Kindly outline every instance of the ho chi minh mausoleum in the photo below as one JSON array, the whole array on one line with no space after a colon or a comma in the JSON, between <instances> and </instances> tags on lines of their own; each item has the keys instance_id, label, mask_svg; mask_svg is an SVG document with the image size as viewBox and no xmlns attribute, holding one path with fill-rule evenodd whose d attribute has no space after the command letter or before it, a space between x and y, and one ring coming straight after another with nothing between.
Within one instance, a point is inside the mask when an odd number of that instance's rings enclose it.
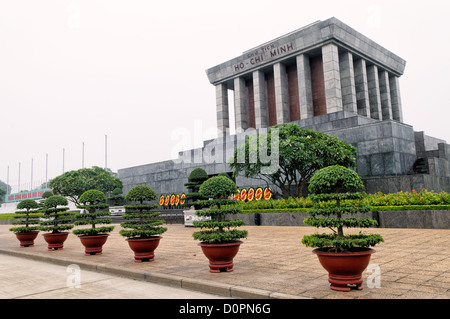
<instances>
[{"instance_id":1,"label":"ho chi minh mausoleum","mask_svg":"<svg viewBox=\"0 0 450 319\"><path fill-rule=\"evenodd\" d=\"M244 142L245 137L278 124L293 122L303 127L333 135L358 148L356 172L364 179L367 192L379 192L388 193L423 189L450 192L450 146L445 141L414 131L413 127L403 122L403 111L408 106L402 106L399 81L404 72L406 61L335 18L319 21L244 52L240 56L206 70L209 81L215 87L216 99L218 138L205 141L202 148L180 152L178 159L121 169L118 172L124 186L124 194L134 185L145 184L153 188L158 195L186 193L185 184L191 171L200 166L211 176L224 172L232 172L227 164L237 146ZM238 176L235 183L241 188L267 186L263 181ZM229 133L230 123L229 108L234 105L236 135ZM234 92L234 101L229 101L229 90Z\"/></svg>"}]
</instances>

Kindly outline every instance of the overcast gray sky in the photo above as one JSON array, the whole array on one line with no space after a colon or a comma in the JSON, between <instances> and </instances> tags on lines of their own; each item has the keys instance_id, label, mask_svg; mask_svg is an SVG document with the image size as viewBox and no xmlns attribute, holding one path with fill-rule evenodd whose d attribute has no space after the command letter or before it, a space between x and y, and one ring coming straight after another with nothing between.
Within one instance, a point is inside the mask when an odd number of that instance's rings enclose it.
<instances>
[{"instance_id":1,"label":"overcast gray sky","mask_svg":"<svg viewBox=\"0 0 450 319\"><path fill-rule=\"evenodd\" d=\"M33 184L61 175L63 168L63 148L65 152L64 171L82 168L82 146L84 142L84 167L105 166L105 135L107 135L107 165L113 170L171 159L179 143L178 132L186 132L193 148L201 146L204 139L216 137L215 89L208 81L204 70L240 55L247 50L316 21L336 17L407 61L405 73L400 80L405 123L429 135L450 141L449 119L450 45L450 2L437 0L419 1L380 0L366 1L230 0L226 1L204 0L143 1L131 0L20 0L16 1L0 0L0 96L2 144L0 155L0 180L7 181L7 171L9 166L9 184L17 191L20 170L21 189L29 189L33 170ZM46 154L48 154L48 170L46 170Z\"/></svg>"}]
</instances>

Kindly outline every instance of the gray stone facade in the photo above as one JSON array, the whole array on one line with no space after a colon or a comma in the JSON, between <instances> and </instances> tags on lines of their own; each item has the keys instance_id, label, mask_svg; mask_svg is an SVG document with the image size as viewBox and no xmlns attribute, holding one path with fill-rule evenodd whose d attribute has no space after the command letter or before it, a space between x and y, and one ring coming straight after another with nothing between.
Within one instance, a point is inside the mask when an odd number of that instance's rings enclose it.
<instances>
[{"instance_id":1,"label":"gray stone facade","mask_svg":"<svg viewBox=\"0 0 450 319\"><path fill-rule=\"evenodd\" d=\"M342 111L293 122L304 128L308 128L335 136L358 149L356 170L365 182L368 192L373 193L380 191L386 193L402 191L420 190L424 188L437 191L450 191L450 146L441 140L427 136L422 132L415 132L410 125L392 120L378 121L350 112ZM153 188L157 194L180 194L187 191L184 186L191 171L198 167L203 168L211 176L224 172L231 172L226 162L233 156L234 149L244 141L247 136L267 129L261 129L223 137L203 142L205 147L182 152L177 160L172 160L123 169L119 170L119 176L123 182L125 194L133 185L146 184ZM248 179L240 176L235 179L238 186L244 188L250 187L267 186L263 181L256 179ZM419 167L415 164L421 161L423 165Z\"/></svg>"},{"instance_id":2,"label":"gray stone facade","mask_svg":"<svg viewBox=\"0 0 450 319\"><path fill-rule=\"evenodd\" d=\"M230 172L227 162L232 156L235 148L244 142L246 136L266 130L272 125L293 122L303 127L335 136L358 149L356 171L363 179L369 193L380 192L387 193L425 189L437 191L450 191L450 146L445 141L414 131L413 127L403 122L403 112L399 83L399 77L403 74L406 62L402 59L338 20L333 18L324 21L320 21L247 51L238 57L207 70L208 79L216 88L217 125L220 137L204 142L204 147L181 152L178 159L121 169L117 172L124 185L124 194L135 185L145 184L153 188L158 195L181 194L188 191L184 186L191 171L200 166L211 176L224 172ZM235 123L236 135L229 135L230 119L228 90L234 90ZM237 177L236 184L241 188L270 186L260 180ZM320 112L316 96L322 94L324 102ZM317 88L317 77L322 78L322 85ZM300 120L292 120L293 113L299 115ZM321 61L317 70L317 58Z\"/></svg>"}]
</instances>

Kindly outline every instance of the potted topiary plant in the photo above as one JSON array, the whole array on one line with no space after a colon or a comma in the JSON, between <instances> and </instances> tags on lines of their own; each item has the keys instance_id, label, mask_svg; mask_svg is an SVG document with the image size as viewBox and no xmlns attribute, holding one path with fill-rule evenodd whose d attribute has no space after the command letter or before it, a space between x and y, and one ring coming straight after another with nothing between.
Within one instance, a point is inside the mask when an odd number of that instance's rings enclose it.
<instances>
[{"instance_id":1,"label":"potted topiary plant","mask_svg":"<svg viewBox=\"0 0 450 319\"><path fill-rule=\"evenodd\" d=\"M154 261L154 250L158 247L161 237L159 235L167 231L167 228L160 226L166 222L155 218L161 213L152 210L158 207L158 204L146 204L143 202L154 201L157 197L153 189L145 185L139 185L132 188L125 197L125 200L138 203L129 205L124 205L126 211L121 218L129 220L120 224L124 229L120 230L120 235L127 237L127 241L130 247L134 252L134 256L135 262L150 261Z\"/></svg>"},{"instance_id":2,"label":"potted topiary plant","mask_svg":"<svg viewBox=\"0 0 450 319\"><path fill-rule=\"evenodd\" d=\"M48 245L48 250L56 250L63 249L63 245L68 236L69 232L64 232L73 228L73 217L71 212L68 212L69 208L67 199L59 195L54 195L47 198L44 202L43 211L44 215L40 223L39 230L46 231L50 232L43 235L43 236Z\"/></svg>"},{"instance_id":3,"label":"potted topiary plant","mask_svg":"<svg viewBox=\"0 0 450 319\"><path fill-rule=\"evenodd\" d=\"M38 213L39 204L34 200L30 199L26 199L18 203L17 207L18 211L17 210L14 216L15 221L12 222L13 225L22 225L24 226L15 227L8 229L14 232L17 238L20 242L20 247L30 247L34 246L34 241L37 236L39 232L38 228L39 222L39 218L36 213Z\"/></svg>"},{"instance_id":4,"label":"potted topiary plant","mask_svg":"<svg viewBox=\"0 0 450 319\"><path fill-rule=\"evenodd\" d=\"M343 227L352 227L365 228L377 226L377 222L369 218L354 218L355 213L368 213L371 208L362 201L365 194L360 191L364 189L363 182L357 173L350 169L339 165L334 165L318 170L312 177L308 188L311 194L307 197L314 202L313 207L307 211L310 217L303 220L305 224L316 227L329 227L334 233L305 235L301 242L308 247L317 247L313 251L318 257L321 264L329 273L330 289L340 291L350 291L351 286L362 290L362 273L369 263L371 255L375 250L370 247L384 241L381 235L364 233L344 235Z\"/></svg>"},{"instance_id":5,"label":"potted topiary plant","mask_svg":"<svg viewBox=\"0 0 450 319\"><path fill-rule=\"evenodd\" d=\"M85 248L85 255L97 255L102 254L102 247L106 242L110 232L114 230L114 226L105 226L97 227L98 224L112 224L112 218L102 218L105 216L110 216L109 207L107 203L107 198L104 193L98 190L92 189L83 193L78 200L82 205L76 207L85 210L88 212L79 213L75 215L74 225L89 225L92 227L86 228L80 228L72 231L74 234L79 236L81 242Z\"/></svg>"},{"instance_id":6,"label":"potted topiary plant","mask_svg":"<svg viewBox=\"0 0 450 319\"><path fill-rule=\"evenodd\" d=\"M244 221L239 219L226 220L225 215L242 213L241 207L234 201L227 198L237 192L237 185L230 179L223 176L216 176L204 181L199 190L201 195L212 199L210 208L196 211L196 216L209 216L211 220L198 220L193 222L194 227L206 228L206 230L197 231L193 233L193 238L202 242L198 244L209 261L210 272L215 273L223 271L229 272L233 271L233 260L238 252L239 248L242 243L241 238L246 238L249 233L245 230L239 230L234 228L244 225Z\"/></svg>"}]
</instances>

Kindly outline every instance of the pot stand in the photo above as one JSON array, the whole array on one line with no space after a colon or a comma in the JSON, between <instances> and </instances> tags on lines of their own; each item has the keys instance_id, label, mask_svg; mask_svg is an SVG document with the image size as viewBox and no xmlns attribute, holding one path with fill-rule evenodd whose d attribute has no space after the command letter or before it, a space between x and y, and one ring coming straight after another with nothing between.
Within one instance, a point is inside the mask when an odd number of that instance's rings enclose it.
<instances>
[{"instance_id":1,"label":"pot stand","mask_svg":"<svg viewBox=\"0 0 450 319\"><path fill-rule=\"evenodd\" d=\"M37 231L31 231L29 232L22 232L16 233L16 236L17 238L20 242L20 247L24 248L25 247L33 247L34 245L34 241L37 236L39 232Z\"/></svg>"},{"instance_id":2,"label":"pot stand","mask_svg":"<svg viewBox=\"0 0 450 319\"><path fill-rule=\"evenodd\" d=\"M360 275L351 276L347 276L335 275L329 274L328 280L330 284L330 289L337 291L342 291L347 292L351 290L353 288L359 290L363 290L362 283L363 283L362 276Z\"/></svg>"}]
</instances>

